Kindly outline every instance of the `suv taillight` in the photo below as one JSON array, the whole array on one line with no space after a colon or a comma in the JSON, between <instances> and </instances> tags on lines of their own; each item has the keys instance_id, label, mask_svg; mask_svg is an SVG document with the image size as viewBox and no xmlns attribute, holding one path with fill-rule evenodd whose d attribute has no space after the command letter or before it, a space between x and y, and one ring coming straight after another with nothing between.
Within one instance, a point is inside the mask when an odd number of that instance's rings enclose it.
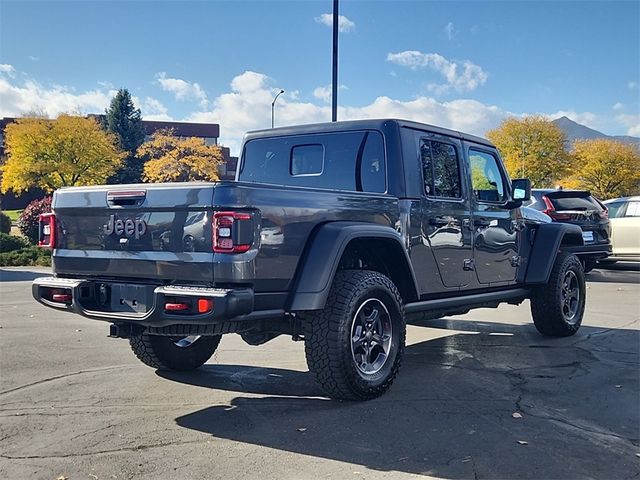
<instances>
[{"instance_id":1,"label":"suv taillight","mask_svg":"<svg viewBox=\"0 0 640 480\"><path fill-rule=\"evenodd\" d=\"M554 206L549 198L545 194L542 198L547 208L542 212L549 216L553 219L557 221L571 220L572 218L571 214L562 213L556 211Z\"/></svg>"},{"instance_id":2,"label":"suv taillight","mask_svg":"<svg viewBox=\"0 0 640 480\"><path fill-rule=\"evenodd\" d=\"M44 248L55 248L56 240L56 218L54 213L45 213L39 215L39 237L38 246Z\"/></svg>"},{"instance_id":3,"label":"suv taillight","mask_svg":"<svg viewBox=\"0 0 640 480\"><path fill-rule=\"evenodd\" d=\"M225 211L225 212L214 212L212 227L213 229L213 251L217 253L243 253L248 251L251 247L253 243L253 230L252 217L250 213Z\"/></svg>"},{"instance_id":4,"label":"suv taillight","mask_svg":"<svg viewBox=\"0 0 640 480\"><path fill-rule=\"evenodd\" d=\"M608 219L609 217L608 208L604 206L603 205L603 210L599 213L601 219Z\"/></svg>"}]
</instances>

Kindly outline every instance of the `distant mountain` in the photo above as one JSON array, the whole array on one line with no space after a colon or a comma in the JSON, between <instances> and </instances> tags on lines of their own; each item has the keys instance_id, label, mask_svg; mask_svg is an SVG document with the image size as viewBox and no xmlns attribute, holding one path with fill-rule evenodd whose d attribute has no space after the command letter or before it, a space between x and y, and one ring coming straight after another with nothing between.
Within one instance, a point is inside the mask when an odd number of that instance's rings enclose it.
<instances>
[{"instance_id":1,"label":"distant mountain","mask_svg":"<svg viewBox=\"0 0 640 480\"><path fill-rule=\"evenodd\" d=\"M575 139L597 139L602 138L611 139L634 145L640 149L640 138L629 136L610 136L598 131L585 126L573 121L565 116L552 121L553 123L563 130L567 138L568 144L571 145Z\"/></svg>"}]
</instances>

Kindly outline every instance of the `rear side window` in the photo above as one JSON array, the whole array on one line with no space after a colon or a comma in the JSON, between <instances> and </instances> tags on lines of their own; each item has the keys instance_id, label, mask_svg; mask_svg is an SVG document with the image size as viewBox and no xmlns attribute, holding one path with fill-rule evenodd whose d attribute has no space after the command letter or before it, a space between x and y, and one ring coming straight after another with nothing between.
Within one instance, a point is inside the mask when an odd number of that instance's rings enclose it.
<instances>
[{"instance_id":1,"label":"rear side window","mask_svg":"<svg viewBox=\"0 0 640 480\"><path fill-rule=\"evenodd\" d=\"M448 198L461 198L461 186L459 165L457 152L454 146L446 143L425 139L421 139L420 144L420 152L423 174L425 195L430 196Z\"/></svg>"},{"instance_id":2,"label":"rear side window","mask_svg":"<svg viewBox=\"0 0 640 480\"><path fill-rule=\"evenodd\" d=\"M502 202L506 201L506 194L504 182L498 165L496 157L486 152L470 149L469 156L471 171L473 192L476 199L480 201L497 202Z\"/></svg>"},{"instance_id":3,"label":"rear side window","mask_svg":"<svg viewBox=\"0 0 640 480\"><path fill-rule=\"evenodd\" d=\"M625 213L625 217L640 217L640 202L630 202L627 207L627 209Z\"/></svg>"},{"instance_id":4,"label":"rear side window","mask_svg":"<svg viewBox=\"0 0 640 480\"><path fill-rule=\"evenodd\" d=\"M306 135L253 139L245 144L239 179L241 181L344 190L382 193L386 192L386 167L382 135L376 131L358 131L354 132L339 132L328 134Z\"/></svg>"}]
</instances>

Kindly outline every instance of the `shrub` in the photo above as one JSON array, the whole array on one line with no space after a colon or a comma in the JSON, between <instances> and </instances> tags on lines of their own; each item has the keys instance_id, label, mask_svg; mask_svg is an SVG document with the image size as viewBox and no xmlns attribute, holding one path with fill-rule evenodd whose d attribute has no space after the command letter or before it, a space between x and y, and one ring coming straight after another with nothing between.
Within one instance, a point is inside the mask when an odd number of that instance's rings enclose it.
<instances>
[{"instance_id":1,"label":"shrub","mask_svg":"<svg viewBox=\"0 0 640 480\"><path fill-rule=\"evenodd\" d=\"M13 251L29 247L28 241L21 237L15 236L0 232L0 253Z\"/></svg>"},{"instance_id":2,"label":"shrub","mask_svg":"<svg viewBox=\"0 0 640 480\"><path fill-rule=\"evenodd\" d=\"M0 212L0 233L7 234L9 234L11 230L11 218L2 212Z\"/></svg>"},{"instance_id":3,"label":"shrub","mask_svg":"<svg viewBox=\"0 0 640 480\"><path fill-rule=\"evenodd\" d=\"M29 240L32 244L36 244L38 242L39 230L39 215L43 213L47 213L51 212L51 207L52 197L48 196L41 199L32 201L23 211L20 216L17 223L20 230Z\"/></svg>"},{"instance_id":4,"label":"shrub","mask_svg":"<svg viewBox=\"0 0 640 480\"><path fill-rule=\"evenodd\" d=\"M28 247L13 251L0 253L0 266L51 266L51 252L52 251L33 246L28 246Z\"/></svg>"}]
</instances>

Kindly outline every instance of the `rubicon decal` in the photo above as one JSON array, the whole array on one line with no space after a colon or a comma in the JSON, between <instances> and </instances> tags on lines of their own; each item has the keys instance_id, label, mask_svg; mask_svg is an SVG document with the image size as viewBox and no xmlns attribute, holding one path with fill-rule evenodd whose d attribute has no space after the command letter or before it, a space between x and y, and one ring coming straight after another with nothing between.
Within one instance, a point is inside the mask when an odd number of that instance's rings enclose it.
<instances>
[{"instance_id":1,"label":"rubicon decal","mask_svg":"<svg viewBox=\"0 0 640 480\"><path fill-rule=\"evenodd\" d=\"M127 237L133 237L137 240L147 232L147 223L141 219L136 219L134 220L129 218L125 220L118 219L112 214L109 219L109 222L103 226L103 231L106 235L110 235L114 234L119 236L124 235Z\"/></svg>"}]
</instances>

